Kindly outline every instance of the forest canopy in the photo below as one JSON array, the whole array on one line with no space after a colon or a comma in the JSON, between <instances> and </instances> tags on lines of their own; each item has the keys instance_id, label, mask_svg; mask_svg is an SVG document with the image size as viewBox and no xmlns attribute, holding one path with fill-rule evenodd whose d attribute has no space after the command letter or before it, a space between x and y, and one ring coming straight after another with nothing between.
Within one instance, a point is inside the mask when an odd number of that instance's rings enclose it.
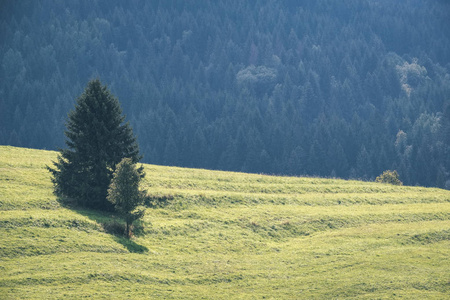
<instances>
[{"instance_id":1,"label":"forest canopy","mask_svg":"<svg viewBox=\"0 0 450 300\"><path fill-rule=\"evenodd\" d=\"M418 0L280 1L271 0L247 1L230 0L216 1L128 1L108 0L88 1L22 0L24 1L0 1L0 144L38 148L55 149L64 145L64 124L76 98L90 79L99 77L121 101L122 107L137 136L144 162L159 164L264 173L374 179L385 170L397 170L403 183L450 188L450 3L446 1Z\"/></svg>"}]
</instances>

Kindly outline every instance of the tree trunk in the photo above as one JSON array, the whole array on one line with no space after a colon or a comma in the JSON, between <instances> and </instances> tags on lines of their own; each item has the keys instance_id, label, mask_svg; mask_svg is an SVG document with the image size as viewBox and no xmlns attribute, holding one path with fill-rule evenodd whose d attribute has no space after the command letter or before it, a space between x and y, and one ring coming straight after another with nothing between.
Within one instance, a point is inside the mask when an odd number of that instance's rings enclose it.
<instances>
[{"instance_id":1,"label":"tree trunk","mask_svg":"<svg viewBox=\"0 0 450 300\"><path fill-rule=\"evenodd\" d=\"M126 236L129 240L131 236L130 231L130 224L127 220L126 223Z\"/></svg>"}]
</instances>

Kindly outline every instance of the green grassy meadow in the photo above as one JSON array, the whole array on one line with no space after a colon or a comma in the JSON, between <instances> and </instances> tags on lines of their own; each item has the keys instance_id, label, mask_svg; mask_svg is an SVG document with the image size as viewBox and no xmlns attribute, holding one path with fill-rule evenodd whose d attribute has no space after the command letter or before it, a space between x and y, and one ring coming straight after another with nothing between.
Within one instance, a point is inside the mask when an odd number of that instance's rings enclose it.
<instances>
[{"instance_id":1,"label":"green grassy meadow","mask_svg":"<svg viewBox=\"0 0 450 300\"><path fill-rule=\"evenodd\" d=\"M144 229L130 240L107 233L102 225L115 218L109 214L74 208L60 203L53 194L49 171L44 168L56 158L56 152L0 146L0 299L334 299L450 299L450 191L429 188L397 186L368 182L313 178L283 177L145 165L147 175L143 185L154 199L167 199L167 205L157 208L148 208L143 221Z\"/></svg>"}]
</instances>

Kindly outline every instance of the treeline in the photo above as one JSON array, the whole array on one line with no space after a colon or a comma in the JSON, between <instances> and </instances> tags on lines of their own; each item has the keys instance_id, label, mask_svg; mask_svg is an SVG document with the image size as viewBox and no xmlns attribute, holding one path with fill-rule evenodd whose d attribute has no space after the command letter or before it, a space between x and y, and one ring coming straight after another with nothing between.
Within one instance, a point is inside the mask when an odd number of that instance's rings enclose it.
<instances>
[{"instance_id":1,"label":"treeline","mask_svg":"<svg viewBox=\"0 0 450 300\"><path fill-rule=\"evenodd\" d=\"M0 144L55 149L64 145L63 129L67 113L89 79L99 77L119 99L139 141L145 162L160 164L253 172L373 179L387 169L397 169L404 183L450 188L449 131L450 74L450 4L445 1L418 0L280 1L271 0L239 1L72 1L4 1L0 3L1 62L0 101Z\"/></svg>"}]
</instances>

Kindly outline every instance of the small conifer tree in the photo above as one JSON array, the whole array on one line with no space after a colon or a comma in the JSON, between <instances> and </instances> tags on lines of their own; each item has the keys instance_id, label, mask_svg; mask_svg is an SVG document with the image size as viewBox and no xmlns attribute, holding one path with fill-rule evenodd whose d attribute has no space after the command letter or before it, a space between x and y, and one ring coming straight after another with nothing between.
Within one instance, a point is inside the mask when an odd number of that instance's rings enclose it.
<instances>
[{"instance_id":1,"label":"small conifer tree","mask_svg":"<svg viewBox=\"0 0 450 300\"><path fill-rule=\"evenodd\" d=\"M133 222L144 216L144 209L136 209L143 204L145 197L145 191L139 190L139 184L142 176L138 171L130 158L124 158L118 165L110 185L107 198L114 206L116 210L124 219L126 223L126 235L129 239L131 236L131 230Z\"/></svg>"}]
</instances>

